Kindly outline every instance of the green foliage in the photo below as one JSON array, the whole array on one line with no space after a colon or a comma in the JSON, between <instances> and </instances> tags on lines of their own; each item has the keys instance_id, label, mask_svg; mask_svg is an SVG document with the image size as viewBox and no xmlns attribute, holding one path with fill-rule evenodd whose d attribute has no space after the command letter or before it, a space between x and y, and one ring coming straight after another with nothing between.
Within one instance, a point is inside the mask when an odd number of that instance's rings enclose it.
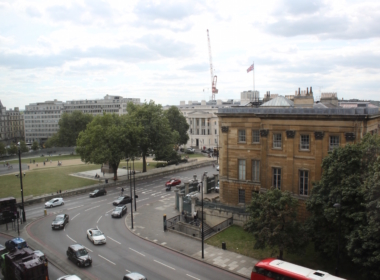
<instances>
[{"instance_id":1,"label":"green foliage","mask_svg":"<svg viewBox=\"0 0 380 280\"><path fill-rule=\"evenodd\" d=\"M51 148L57 146L58 142L58 133L55 133L44 143L46 149L47 148Z\"/></svg>"},{"instance_id":2,"label":"green foliage","mask_svg":"<svg viewBox=\"0 0 380 280\"><path fill-rule=\"evenodd\" d=\"M159 162L156 164L156 168L165 167L167 166L167 164L163 162Z\"/></svg>"},{"instance_id":3,"label":"green foliage","mask_svg":"<svg viewBox=\"0 0 380 280\"><path fill-rule=\"evenodd\" d=\"M79 133L76 151L81 157L82 161L89 163L101 164L105 163L109 163L112 167L114 171L114 178L117 179L117 171L120 161L128 156L128 155L133 154L134 148L136 144L133 140L135 135L139 133L138 128L127 121L127 118L119 116L115 114L105 114L102 116L97 116L87 127L85 131Z\"/></svg>"},{"instance_id":4,"label":"green foliage","mask_svg":"<svg viewBox=\"0 0 380 280\"><path fill-rule=\"evenodd\" d=\"M164 112L164 114L168 120L171 130L174 131L178 132L178 138L176 138L176 142L179 146L180 145L186 144L189 139L187 132L189 128L189 124L187 123L186 119L179 110L176 106L171 106L169 109Z\"/></svg>"},{"instance_id":5,"label":"green foliage","mask_svg":"<svg viewBox=\"0 0 380 280\"><path fill-rule=\"evenodd\" d=\"M6 150L5 146L3 142L0 142L0 155L5 155L6 154Z\"/></svg>"},{"instance_id":6,"label":"green foliage","mask_svg":"<svg viewBox=\"0 0 380 280\"><path fill-rule=\"evenodd\" d=\"M256 249L262 249L268 247L275 251L275 250L279 250L279 257L282 258L284 251L294 252L305 246L308 240L302 225L296 220L298 204L298 200L292 197L291 193L287 192L283 192L277 189L272 189L264 193L253 193L251 203L247 209L250 214L250 220L244 225L245 230L252 233L256 241L254 247Z\"/></svg>"},{"instance_id":7,"label":"green foliage","mask_svg":"<svg viewBox=\"0 0 380 280\"><path fill-rule=\"evenodd\" d=\"M8 154L12 155L13 154L17 154L18 152L18 148L13 142L8 149L7 152L8 150Z\"/></svg>"},{"instance_id":8,"label":"green foliage","mask_svg":"<svg viewBox=\"0 0 380 280\"><path fill-rule=\"evenodd\" d=\"M29 151L29 149L24 141L20 141L20 147L21 153L24 153Z\"/></svg>"},{"instance_id":9,"label":"green foliage","mask_svg":"<svg viewBox=\"0 0 380 280\"><path fill-rule=\"evenodd\" d=\"M71 113L63 113L59 122L59 129L56 136L52 137L53 138L48 145L56 146L61 147L70 147L75 146L79 133L85 130L87 125L92 121L94 117L90 114L86 114L79 111L75 111Z\"/></svg>"},{"instance_id":10,"label":"green foliage","mask_svg":"<svg viewBox=\"0 0 380 280\"><path fill-rule=\"evenodd\" d=\"M32 149L33 151L37 151L39 148L39 143L36 141L35 140L32 144L31 150Z\"/></svg>"}]
</instances>

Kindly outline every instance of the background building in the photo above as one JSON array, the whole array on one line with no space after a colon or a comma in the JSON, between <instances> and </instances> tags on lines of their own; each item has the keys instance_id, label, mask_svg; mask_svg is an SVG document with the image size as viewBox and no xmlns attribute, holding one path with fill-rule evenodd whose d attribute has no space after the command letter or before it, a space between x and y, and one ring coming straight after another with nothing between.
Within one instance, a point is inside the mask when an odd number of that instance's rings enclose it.
<instances>
[{"instance_id":1,"label":"background building","mask_svg":"<svg viewBox=\"0 0 380 280\"><path fill-rule=\"evenodd\" d=\"M15 107L14 110L10 109L8 110L4 107L0 100L0 141L7 145L11 144L12 142L16 144L20 141L24 141L24 115L20 112L18 107Z\"/></svg>"}]
</instances>

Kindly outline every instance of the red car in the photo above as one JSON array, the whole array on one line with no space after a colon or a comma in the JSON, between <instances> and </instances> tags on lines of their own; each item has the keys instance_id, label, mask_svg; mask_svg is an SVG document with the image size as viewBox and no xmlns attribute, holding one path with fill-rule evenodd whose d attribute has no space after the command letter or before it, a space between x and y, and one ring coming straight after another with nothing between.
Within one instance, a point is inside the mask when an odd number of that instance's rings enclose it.
<instances>
[{"instance_id":1,"label":"red car","mask_svg":"<svg viewBox=\"0 0 380 280\"><path fill-rule=\"evenodd\" d=\"M171 179L168 181L167 181L165 185L167 189L169 189L173 186L175 186L181 184L181 180L177 178L173 178Z\"/></svg>"}]
</instances>

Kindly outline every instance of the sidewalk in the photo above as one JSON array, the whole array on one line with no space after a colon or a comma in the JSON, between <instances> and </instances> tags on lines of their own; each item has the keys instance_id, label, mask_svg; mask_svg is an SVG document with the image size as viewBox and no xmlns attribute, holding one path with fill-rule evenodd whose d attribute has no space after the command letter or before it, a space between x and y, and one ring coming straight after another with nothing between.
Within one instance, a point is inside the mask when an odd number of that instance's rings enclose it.
<instances>
[{"instance_id":1,"label":"sidewalk","mask_svg":"<svg viewBox=\"0 0 380 280\"><path fill-rule=\"evenodd\" d=\"M133 233L138 236L145 239L196 259L226 270L244 277L250 278L251 272L254 265L258 260L212 246L204 244L204 259L201 258L201 241L186 236L181 234L163 230L163 215L167 215L167 219L180 214L174 207L174 195L152 203L141 206L137 208L137 212L133 212L134 228L131 227L130 211L126 219L126 227Z\"/></svg>"}]
</instances>

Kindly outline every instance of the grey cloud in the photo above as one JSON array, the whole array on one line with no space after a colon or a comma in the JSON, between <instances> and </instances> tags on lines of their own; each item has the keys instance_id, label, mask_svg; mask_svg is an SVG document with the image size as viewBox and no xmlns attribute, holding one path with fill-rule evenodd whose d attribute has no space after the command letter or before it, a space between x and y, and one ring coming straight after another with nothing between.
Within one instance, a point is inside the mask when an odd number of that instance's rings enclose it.
<instances>
[{"instance_id":1,"label":"grey cloud","mask_svg":"<svg viewBox=\"0 0 380 280\"><path fill-rule=\"evenodd\" d=\"M39 10L34 7L28 6L30 7L27 7L25 11L26 11L27 14L31 17L41 17L42 14L41 14Z\"/></svg>"},{"instance_id":2,"label":"grey cloud","mask_svg":"<svg viewBox=\"0 0 380 280\"><path fill-rule=\"evenodd\" d=\"M134 11L142 20L146 19L153 20L157 19L172 20L181 20L185 18L190 16L196 12L195 4L192 1L181 3L177 1L164 1L160 3L154 3L152 2L148 3L145 1L140 1L135 7Z\"/></svg>"},{"instance_id":3,"label":"grey cloud","mask_svg":"<svg viewBox=\"0 0 380 280\"><path fill-rule=\"evenodd\" d=\"M150 49L155 51L162 56L167 57L188 57L192 55L193 51L193 46L189 44L177 41L172 40L158 35L146 35L137 40L142 43Z\"/></svg>"},{"instance_id":4,"label":"grey cloud","mask_svg":"<svg viewBox=\"0 0 380 280\"><path fill-rule=\"evenodd\" d=\"M276 11L277 12L274 13L279 15L285 13L295 15L307 14L311 14L315 13L325 6L322 0L285 0L279 7Z\"/></svg>"},{"instance_id":5,"label":"grey cloud","mask_svg":"<svg viewBox=\"0 0 380 280\"><path fill-rule=\"evenodd\" d=\"M174 32L185 32L190 30L193 25L193 23L189 21L189 22L184 21L180 22L171 22L159 20L149 21L141 21L139 20L135 22L135 26L138 27L138 26L147 28L148 29L169 29Z\"/></svg>"},{"instance_id":6,"label":"grey cloud","mask_svg":"<svg viewBox=\"0 0 380 280\"><path fill-rule=\"evenodd\" d=\"M193 64L182 67L181 70L183 70L191 72L199 72L208 71L209 69L209 64L205 63L199 63L197 64Z\"/></svg>"}]
</instances>

